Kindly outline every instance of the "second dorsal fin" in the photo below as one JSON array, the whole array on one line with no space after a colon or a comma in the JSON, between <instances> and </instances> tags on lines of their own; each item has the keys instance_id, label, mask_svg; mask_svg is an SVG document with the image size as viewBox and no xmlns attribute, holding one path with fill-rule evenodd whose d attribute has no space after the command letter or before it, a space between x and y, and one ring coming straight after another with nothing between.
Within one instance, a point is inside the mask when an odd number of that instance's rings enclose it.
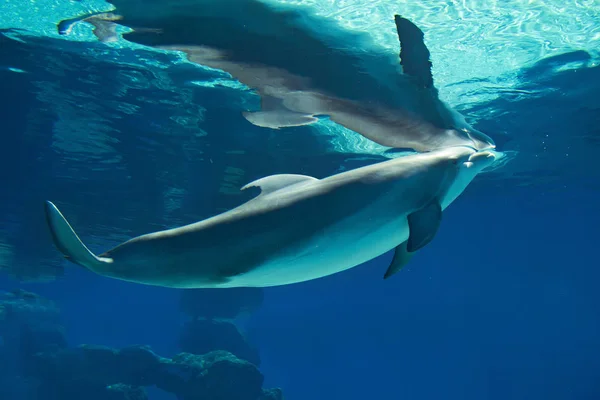
<instances>
[{"instance_id":1,"label":"second dorsal fin","mask_svg":"<svg viewBox=\"0 0 600 400\"><path fill-rule=\"evenodd\" d=\"M261 189L261 195L272 193L283 188L291 186L302 182L317 181L318 179L310 176L297 174L277 174L258 179L243 186L240 190L245 190L251 187L257 187Z\"/></svg>"}]
</instances>

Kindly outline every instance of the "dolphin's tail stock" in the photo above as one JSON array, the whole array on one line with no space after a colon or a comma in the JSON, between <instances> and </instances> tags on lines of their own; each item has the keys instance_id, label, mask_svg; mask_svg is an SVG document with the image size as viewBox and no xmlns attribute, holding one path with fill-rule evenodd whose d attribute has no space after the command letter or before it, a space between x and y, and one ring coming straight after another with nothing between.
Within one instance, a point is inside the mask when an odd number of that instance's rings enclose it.
<instances>
[{"instance_id":1,"label":"dolphin's tail stock","mask_svg":"<svg viewBox=\"0 0 600 400\"><path fill-rule=\"evenodd\" d=\"M109 264L114 261L110 258L98 257L91 252L81 241L69 223L55 205L51 201L46 201L45 206L46 219L53 239L54 244L67 260L84 267L93 271L98 271L105 264Z\"/></svg>"}]
</instances>

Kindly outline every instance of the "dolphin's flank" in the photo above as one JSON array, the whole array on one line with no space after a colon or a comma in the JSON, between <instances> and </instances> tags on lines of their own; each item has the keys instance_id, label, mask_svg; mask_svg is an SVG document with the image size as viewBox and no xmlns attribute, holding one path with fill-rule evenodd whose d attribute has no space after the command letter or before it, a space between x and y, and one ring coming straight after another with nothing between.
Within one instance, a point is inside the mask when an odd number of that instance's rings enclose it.
<instances>
[{"instance_id":1,"label":"dolphin's flank","mask_svg":"<svg viewBox=\"0 0 600 400\"><path fill-rule=\"evenodd\" d=\"M324 277L353 267L395 248L395 255L386 273L386 278L397 272L420 250L434 239L442 218L442 212L467 186L481 170L493 163L496 153L491 151L477 151L470 147L458 146L430 152L414 154L348 171L321 179L300 175L275 175L264 177L245 186L261 188L261 194L228 212L188 225L135 237L98 256L94 255L81 241L63 215L53 203L46 202L46 218L54 244L67 260L104 276L143 284L182 288L264 287L290 284Z\"/></svg>"}]
</instances>

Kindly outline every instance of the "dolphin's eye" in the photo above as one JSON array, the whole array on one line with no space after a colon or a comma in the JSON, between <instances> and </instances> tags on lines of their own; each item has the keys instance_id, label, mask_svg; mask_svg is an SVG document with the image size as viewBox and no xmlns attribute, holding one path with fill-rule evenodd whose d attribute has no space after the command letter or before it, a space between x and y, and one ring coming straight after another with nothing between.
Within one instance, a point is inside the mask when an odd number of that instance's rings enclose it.
<instances>
[{"instance_id":1,"label":"dolphin's eye","mask_svg":"<svg viewBox=\"0 0 600 400\"><path fill-rule=\"evenodd\" d=\"M458 160L456 159L452 161L453 166L454 165L457 165L458 164Z\"/></svg>"}]
</instances>

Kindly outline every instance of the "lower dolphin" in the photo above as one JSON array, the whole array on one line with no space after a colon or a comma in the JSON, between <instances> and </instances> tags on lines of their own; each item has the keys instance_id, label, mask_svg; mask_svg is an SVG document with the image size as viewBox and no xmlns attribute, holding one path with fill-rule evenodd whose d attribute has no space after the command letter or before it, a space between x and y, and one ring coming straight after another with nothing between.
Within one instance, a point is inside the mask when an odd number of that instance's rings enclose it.
<instances>
[{"instance_id":1,"label":"lower dolphin","mask_svg":"<svg viewBox=\"0 0 600 400\"><path fill-rule=\"evenodd\" d=\"M498 153L491 151L478 151L466 146L457 146L425 153L410 155L348 171L321 179L300 175L272 175L252 182L242 188L257 187L262 191L258 196L232 210L186 226L152 233L133 238L98 256L88 250L53 203L46 202L46 217L55 245L67 259L103 276L144 284L180 288L264 287L290 284L324 277L356 266L395 248L395 255L385 275L389 277L402 268L414 253L429 243L437 232L443 210L461 193L481 170L493 163Z\"/></svg>"}]
</instances>

